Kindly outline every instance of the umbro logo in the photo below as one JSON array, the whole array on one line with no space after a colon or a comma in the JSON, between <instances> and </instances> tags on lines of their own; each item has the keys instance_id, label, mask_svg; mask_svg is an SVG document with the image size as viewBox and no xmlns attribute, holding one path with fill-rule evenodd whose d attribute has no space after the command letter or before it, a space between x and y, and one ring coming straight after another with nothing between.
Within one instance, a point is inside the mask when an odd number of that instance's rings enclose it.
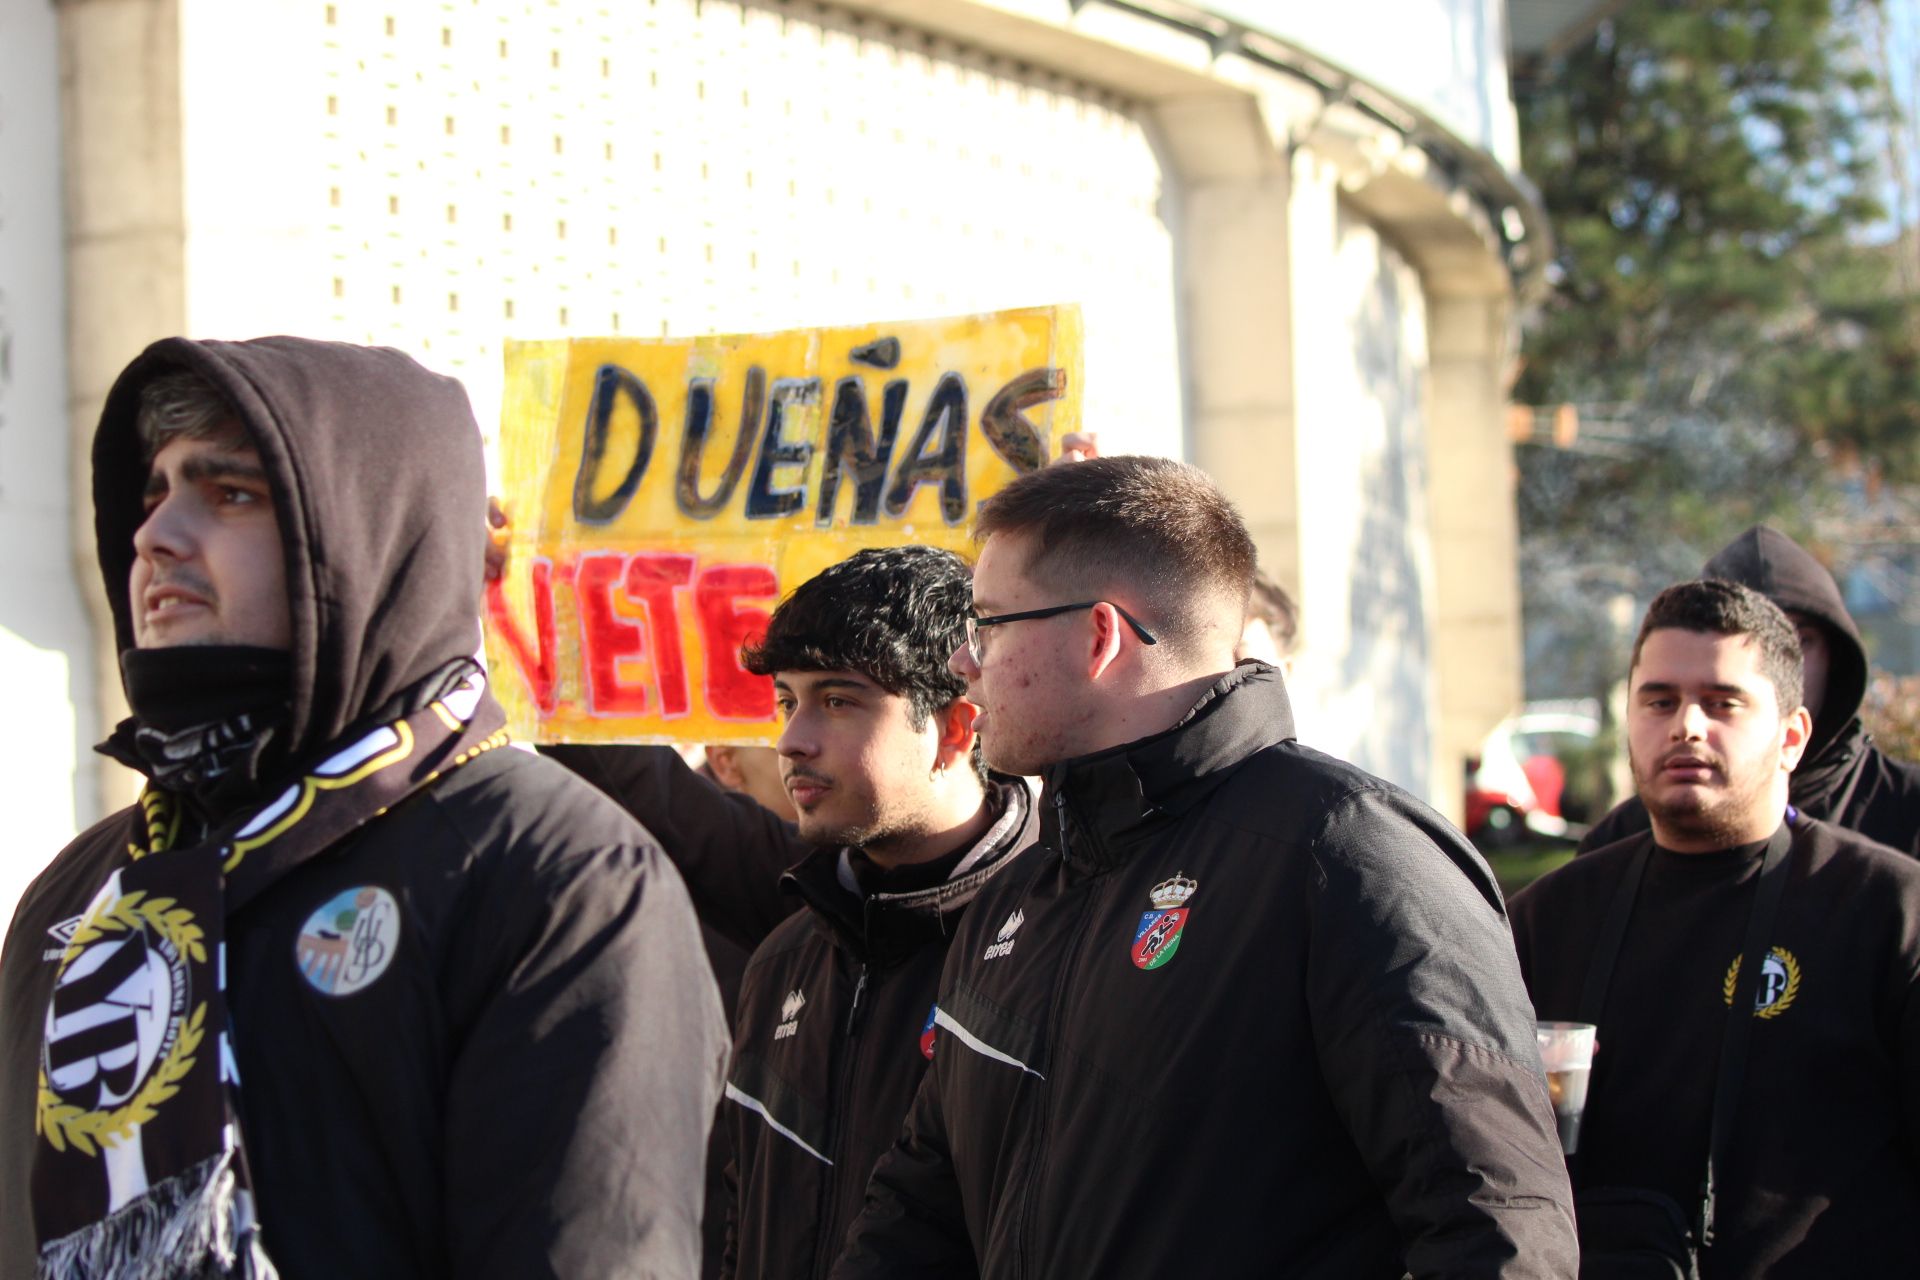
<instances>
[{"instance_id":1,"label":"umbro logo","mask_svg":"<svg viewBox=\"0 0 1920 1280\"><path fill-rule=\"evenodd\" d=\"M806 1003L806 998L800 990L794 989L783 1000L781 1008L781 1021L773 1035L776 1041L792 1037L797 1034L797 1019Z\"/></svg>"},{"instance_id":2,"label":"umbro logo","mask_svg":"<svg viewBox=\"0 0 1920 1280\"><path fill-rule=\"evenodd\" d=\"M1009 915L996 934L996 940L986 948L983 954L983 960L1002 958L1010 953L1016 941L1016 934L1023 924L1025 919L1023 910L1017 909Z\"/></svg>"},{"instance_id":3,"label":"umbro logo","mask_svg":"<svg viewBox=\"0 0 1920 1280\"><path fill-rule=\"evenodd\" d=\"M84 919L84 915L75 915L48 927L47 933L57 945L53 948L43 951L43 962L59 962Z\"/></svg>"}]
</instances>

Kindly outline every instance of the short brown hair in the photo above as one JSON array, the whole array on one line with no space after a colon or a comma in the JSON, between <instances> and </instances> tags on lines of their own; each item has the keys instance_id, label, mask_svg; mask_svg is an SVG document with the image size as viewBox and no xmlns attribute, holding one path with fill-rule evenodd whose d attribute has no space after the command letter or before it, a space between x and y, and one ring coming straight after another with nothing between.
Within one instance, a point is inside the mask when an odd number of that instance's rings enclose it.
<instances>
[{"instance_id":1,"label":"short brown hair","mask_svg":"<svg viewBox=\"0 0 1920 1280\"><path fill-rule=\"evenodd\" d=\"M251 443L233 407L202 375L178 369L158 376L141 387L135 425L145 462L149 463L167 444L179 439L214 439L232 443Z\"/></svg>"},{"instance_id":2,"label":"short brown hair","mask_svg":"<svg viewBox=\"0 0 1920 1280\"><path fill-rule=\"evenodd\" d=\"M1154 632L1177 643L1197 638L1204 626L1197 605L1211 595L1244 612L1255 566L1255 548L1238 513L1209 475L1194 466L1155 456L1114 456L1049 466L1016 479L981 506L973 536L980 543L995 535L1031 535L1036 549L1025 569L1028 576L1073 592L1097 592L1125 583L1149 604Z\"/></svg>"}]
</instances>

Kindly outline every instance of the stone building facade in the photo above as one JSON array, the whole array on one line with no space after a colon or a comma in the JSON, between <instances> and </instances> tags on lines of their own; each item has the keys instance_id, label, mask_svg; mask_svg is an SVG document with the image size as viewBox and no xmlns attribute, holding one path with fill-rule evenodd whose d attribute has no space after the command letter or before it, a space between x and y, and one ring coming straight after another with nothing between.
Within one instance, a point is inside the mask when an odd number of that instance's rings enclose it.
<instances>
[{"instance_id":1,"label":"stone building facade","mask_svg":"<svg viewBox=\"0 0 1920 1280\"><path fill-rule=\"evenodd\" d=\"M683 336L1076 302L1086 318L1085 417L1107 451L1179 455L1216 474L1246 513L1266 565L1302 601L1306 650L1295 688L1304 737L1457 810L1462 759L1520 696L1512 469L1502 423L1517 308L1546 255L1542 216L1518 175L1501 0L1370 0L1310 8L1243 3L1234 13L1150 0L837 0L0 0L0 529L18 552L0 566L0 660L8 664L9 788L44 799L0 869L0 897L71 833L127 796L129 781L85 752L116 716L119 683L92 564L85 442L112 376L152 338L288 332L396 345L467 382L483 425L497 419L502 339L612 334Z\"/></svg>"}]
</instances>

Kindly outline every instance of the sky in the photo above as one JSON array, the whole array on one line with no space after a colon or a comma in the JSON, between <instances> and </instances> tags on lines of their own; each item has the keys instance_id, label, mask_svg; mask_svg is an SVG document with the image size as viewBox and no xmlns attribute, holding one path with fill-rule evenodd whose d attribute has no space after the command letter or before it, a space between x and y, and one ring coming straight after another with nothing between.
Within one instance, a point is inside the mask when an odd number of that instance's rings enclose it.
<instances>
[{"instance_id":1,"label":"sky","mask_svg":"<svg viewBox=\"0 0 1920 1280\"><path fill-rule=\"evenodd\" d=\"M1880 21L1885 47L1868 53L1883 60L1881 69L1887 75L1894 99L1903 117L1894 126L1896 143L1889 161L1890 171L1896 163L1904 172L1888 172L1884 201L1891 215L1891 235L1920 224L1920 0L1882 0Z\"/></svg>"}]
</instances>

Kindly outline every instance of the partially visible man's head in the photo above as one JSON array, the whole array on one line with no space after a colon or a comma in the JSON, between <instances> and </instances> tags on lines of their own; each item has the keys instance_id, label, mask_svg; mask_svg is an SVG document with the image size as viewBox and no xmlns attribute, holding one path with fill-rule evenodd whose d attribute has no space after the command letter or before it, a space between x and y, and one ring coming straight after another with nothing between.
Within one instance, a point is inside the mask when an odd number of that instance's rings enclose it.
<instances>
[{"instance_id":1,"label":"partially visible man's head","mask_svg":"<svg viewBox=\"0 0 1920 1280\"><path fill-rule=\"evenodd\" d=\"M1765 525L1756 525L1741 533L1706 562L1700 577L1736 582L1759 592L1785 611L1800 638L1804 659L1803 701L1815 723L1816 750L1835 740L1853 718L1866 687L1865 655L1837 582L1821 561L1786 534Z\"/></svg>"},{"instance_id":2,"label":"partially visible man's head","mask_svg":"<svg viewBox=\"0 0 1920 1280\"><path fill-rule=\"evenodd\" d=\"M1765 838L1780 822L1791 774L1806 746L1812 723L1801 703L1802 655L1792 624L1774 604L1756 592L1734 583L1711 580L1677 584L1655 598L1636 638L1631 665L1628 717L1629 762L1660 843L1681 852L1702 852Z\"/></svg>"},{"instance_id":3,"label":"partially visible man's head","mask_svg":"<svg viewBox=\"0 0 1920 1280\"><path fill-rule=\"evenodd\" d=\"M974 534L982 546L974 577L977 642L954 653L953 667L968 678L970 698L982 706L981 732L989 763L1006 771L1031 774L1064 759L1108 745L1120 701L1231 668L1256 562L1253 544L1239 516L1213 481L1197 468L1158 457L1115 456L1046 468L1019 478L982 506ZM1086 604L1046 617L995 624L993 617Z\"/></svg>"},{"instance_id":4,"label":"partially visible man's head","mask_svg":"<svg viewBox=\"0 0 1920 1280\"><path fill-rule=\"evenodd\" d=\"M193 373L178 372L157 377L142 389L136 426L148 472L143 498L145 515L134 536L135 558L130 572L129 603L137 646L144 648L196 645L245 645L285 649L292 639L284 551L272 490L253 444L230 407L207 382Z\"/></svg>"},{"instance_id":5,"label":"partially visible man's head","mask_svg":"<svg viewBox=\"0 0 1920 1280\"><path fill-rule=\"evenodd\" d=\"M1298 632L1298 612L1296 604L1284 588L1262 571L1256 569L1249 594L1246 618L1235 654L1237 660L1255 659L1276 666L1290 676Z\"/></svg>"},{"instance_id":6,"label":"partially visible man's head","mask_svg":"<svg viewBox=\"0 0 1920 1280\"><path fill-rule=\"evenodd\" d=\"M1833 660L1832 627L1810 614L1788 609L1785 614L1795 630L1803 656L1802 700L1812 718L1817 721L1822 713Z\"/></svg>"},{"instance_id":7,"label":"partially visible man's head","mask_svg":"<svg viewBox=\"0 0 1920 1280\"><path fill-rule=\"evenodd\" d=\"M984 775L974 748L973 707L962 700L966 683L947 669L946 659L963 639L971 600L968 566L951 552L923 546L864 549L803 583L776 608L764 637L743 654L747 670L772 677L785 725L776 750L802 835L815 842L857 845L884 854L890 841L913 839L941 820L956 794L979 796Z\"/></svg>"},{"instance_id":8,"label":"partially visible man's head","mask_svg":"<svg viewBox=\"0 0 1920 1280\"><path fill-rule=\"evenodd\" d=\"M797 816L783 779L779 756L773 747L751 745L711 744L705 748L706 765L716 779L723 787L747 796L788 821L795 821Z\"/></svg>"}]
</instances>

